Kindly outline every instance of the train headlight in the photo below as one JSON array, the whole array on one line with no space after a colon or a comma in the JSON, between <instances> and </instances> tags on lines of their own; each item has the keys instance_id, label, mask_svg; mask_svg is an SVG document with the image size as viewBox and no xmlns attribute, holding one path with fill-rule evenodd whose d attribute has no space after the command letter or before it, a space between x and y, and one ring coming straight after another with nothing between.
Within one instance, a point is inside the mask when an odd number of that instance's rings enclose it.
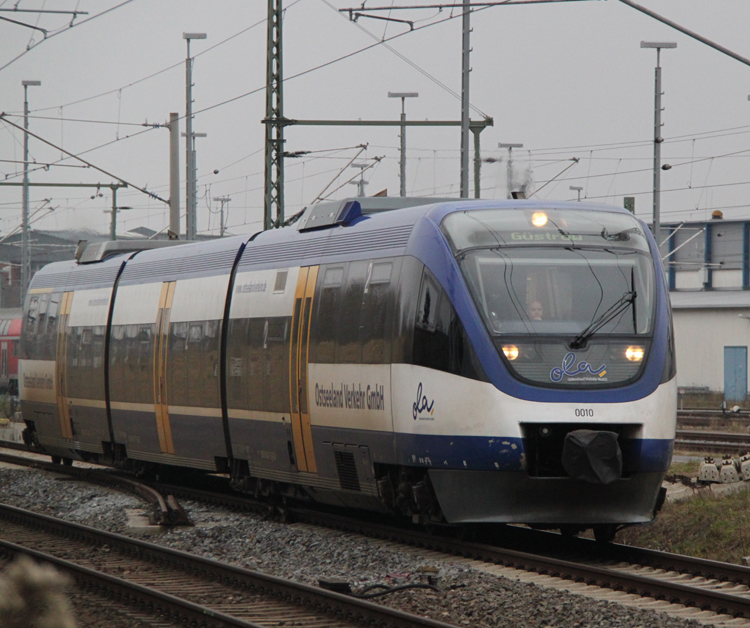
<instances>
[{"instance_id":1,"label":"train headlight","mask_svg":"<svg viewBox=\"0 0 750 628\"><path fill-rule=\"evenodd\" d=\"M548 221L548 218L545 212L535 212L532 216L531 220L532 224L536 227L542 227L546 225Z\"/></svg>"},{"instance_id":2,"label":"train headlight","mask_svg":"<svg viewBox=\"0 0 750 628\"><path fill-rule=\"evenodd\" d=\"M513 345L506 345L502 347L502 349L504 354L508 360L515 360L519 355L519 351L517 346Z\"/></svg>"},{"instance_id":3,"label":"train headlight","mask_svg":"<svg viewBox=\"0 0 750 628\"><path fill-rule=\"evenodd\" d=\"M645 354L644 347L640 346L630 346L625 350L625 355L628 360L632 362L638 362L643 360Z\"/></svg>"}]
</instances>

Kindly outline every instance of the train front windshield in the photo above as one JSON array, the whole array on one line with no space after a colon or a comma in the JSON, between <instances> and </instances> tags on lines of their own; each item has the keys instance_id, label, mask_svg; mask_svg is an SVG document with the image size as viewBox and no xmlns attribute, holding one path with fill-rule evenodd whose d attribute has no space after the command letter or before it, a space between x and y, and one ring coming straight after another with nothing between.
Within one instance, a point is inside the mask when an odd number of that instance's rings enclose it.
<instances>
[{"instance_id":1,"label":"train front windshield","mask_svg":"<svg viewBox=\"0 0 750 628\"><path fill-rule=\"evenodd\" d=\"M654 317L654 267L642 226L628 214L585 210L549 210L500 209L471 211L449 214L441 227L451 243L475 302L498 348L513 373L521 379L542 385L583 387L622 385L634 380L638 375L647 355Z\"/></svg>"}]
</instances>

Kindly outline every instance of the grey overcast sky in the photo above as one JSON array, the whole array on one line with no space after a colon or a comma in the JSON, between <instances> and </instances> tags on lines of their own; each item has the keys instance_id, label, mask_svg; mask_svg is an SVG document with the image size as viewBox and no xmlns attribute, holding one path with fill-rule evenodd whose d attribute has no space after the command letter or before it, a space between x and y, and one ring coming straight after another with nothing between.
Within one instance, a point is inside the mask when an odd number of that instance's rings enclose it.
<instances>
[{"instance_id":1,"label":"grey overcast sky","mask_svg":"<svg viewBox=\"0 0 750 628\"><path fill-rule=\"evenodd\" d=\"M640 49L641 40L677 42L677 49L663 51L663 161L674 166L662 174L662 220L706 219L717 208L729 219L750 217L750 68L616 0L587 0L488 8L472 13L471 118L494 117L494 126L482 132L482 158L504 158L482 164L482 198L506 198L506 152L497 143L524 143L514 154L516 177L536 189L553 179L534 198L576 200L569 186L581 186L584 198L622 206L624 196L635 196L637 216L651 219L655 51ZM217 197L229 197L229 233L256 232L262 224L266 40L266 3L261 0L99 0L0 0L0 9L86 10L69 29L69 15L0 12L0 16L48 30L46 42L41 31L0 20L0 108L11 122L22 125L23 80L41 80L41 87L29 87L30 131L125 180L168 198L168 131L139 125L166 122L171 111L185 115L185 32L206 32L206 41L193 41L195 131L208 134L198 140L198 232L217 233L219 225ZM414 33L402 24L363 18L354 24L337 9L360 6L361 0L284 0L284 113L296 119L398 119L401 101L387 98L388 91L417 91L420 96L405 103L409 119L460 119L461 19L457 9L393 11L391 17L415 21ZM344 183L359 171L348 162L377 163L366 173L367 193L399 194L398 128L291 127L286 130L287 151L312 151L306 157L286 160L286 211L288 216L324 194L333 199L356 194L356 186ZM750 3L746 0L639 0L640 4L740 54L750 58ZM407 194L422 196L459 196L459 129L411 128L408 132ZM33 187L29 196L34 229L86 228L106 233L109 222L110 190ZM32 182L110 183L114 181L32 138L29 157L49 169L33 167ZM136 190L120 190L117 204L134 208L119 215L118 234L142 225L158 231L168 225L168 207ZM23 134L0 121L0 180L22 182ZM0 237L20 224L22 194L20 187L0 187ZM433 4L432 0L368 0L367 6ZM180 172L184 212L184 143L181 139Z\"/></svg>"}]
</instances>

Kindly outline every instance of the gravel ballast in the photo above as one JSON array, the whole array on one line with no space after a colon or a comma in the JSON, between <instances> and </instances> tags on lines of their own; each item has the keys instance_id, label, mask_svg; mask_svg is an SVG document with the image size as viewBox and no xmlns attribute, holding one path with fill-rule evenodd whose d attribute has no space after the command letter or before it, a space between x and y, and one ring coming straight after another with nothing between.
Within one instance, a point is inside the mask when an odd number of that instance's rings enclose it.
<instances>
[{"instance_id":1,"label":"gravel ballast","mask_svg":"<svg viewBox=\"0 0 750 628\"><path fill-rule=\"evenodd\" d=\"M252 514L238 513L183 500L182 505L196 525L149 536L149 541L292 580L317 585L319 579L344 580L356 591L373 584L397 585L425 581L425 570L439 570L439 592L422 589L412 589L373 599L378 603L460 626L478 627L579 628L591 626L626 628L684 628L701 626L698 622L601 601L477 571L459 561L439 561L389 547L357 536L276 522ZM39 471L0 468L0 490L4 503L106 530L141 537L127 526L128 511L145 506L139 499L75 481L55 479ZM100 626L147 626L146 622L139 620L131 624L110 617L106 623L97 623L96 615L84 606L79 607L73 598L80 628L96 628Z\"/></svg>"}]
</instances>

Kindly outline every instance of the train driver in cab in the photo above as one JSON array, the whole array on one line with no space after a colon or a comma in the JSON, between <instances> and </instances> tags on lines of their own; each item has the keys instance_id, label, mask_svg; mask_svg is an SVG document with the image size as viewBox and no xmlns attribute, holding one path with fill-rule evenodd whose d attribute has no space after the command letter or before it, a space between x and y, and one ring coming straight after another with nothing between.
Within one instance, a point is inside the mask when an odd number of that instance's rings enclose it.
<instances>
[{"instance_id":1,"label":"train driver in cab","mask_svg":"<svg viewBox=\"0 0 750 628\"><path fill-rule=\"evenodd\" d=\"M543 307L540 301L531 301L528 305L527 310L530 320L535 321L539 321L543 320Z\"/></svg>"}]
</instances>

